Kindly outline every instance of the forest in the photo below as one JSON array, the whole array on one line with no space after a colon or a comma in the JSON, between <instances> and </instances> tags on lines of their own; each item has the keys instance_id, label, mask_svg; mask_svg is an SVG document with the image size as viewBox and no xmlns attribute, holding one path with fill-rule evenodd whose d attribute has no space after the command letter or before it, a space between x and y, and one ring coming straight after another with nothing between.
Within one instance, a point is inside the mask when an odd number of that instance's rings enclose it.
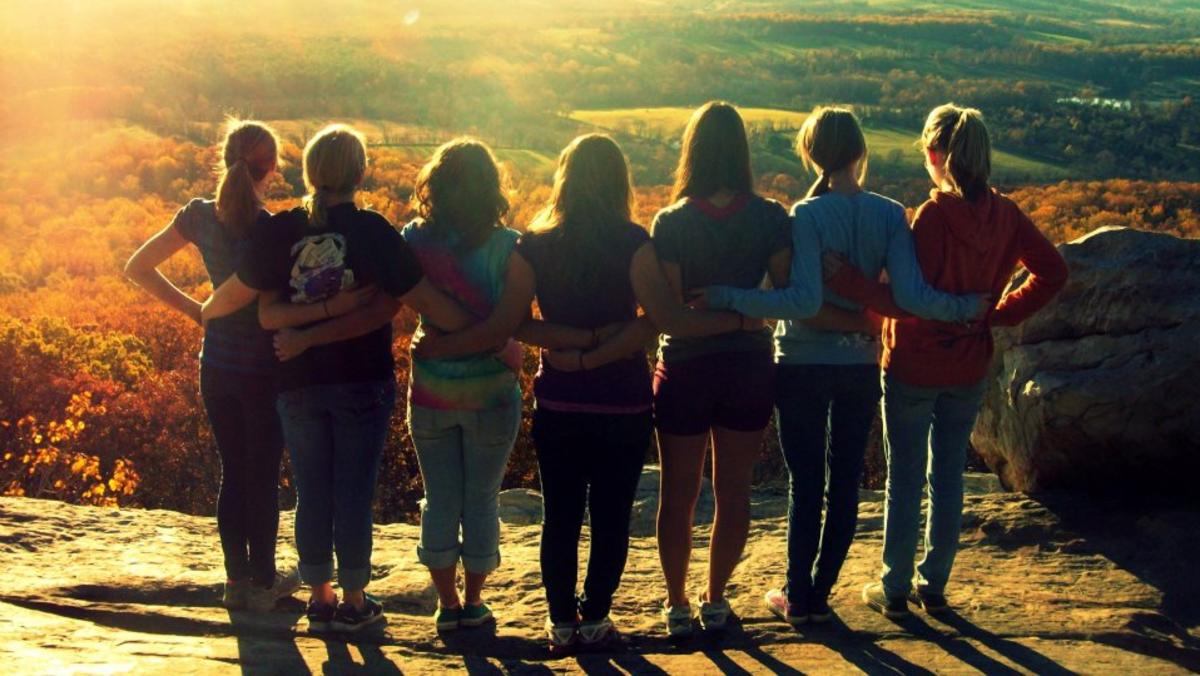
<instances>
[{"instance_id":1,"label":"forest","mask_svg":"<svg viewBox=\"0 0 1200 676\"><path fill-rule=\"evenodd\" d=\"M282 172L269 191L269 208L288 208L301 196L300 148L311 133L333 119L358 125L371 139L370 167L362 200L398 225L407 220L414 176L436 144L461 133L473 133L498 148L513 205L507 224L522 230L546 199L557 150L577 133L599 129L615 136L633 161L640 224L665 205L685 112L708 98L730 99L746 110L759 190L787 204L797 199L810 183L792 149L797 128L814 104L850 104L865 122L872 154L869 187L916 207L930 189L914 144L927 109L949 99L983 108L998 147L996 180L1054 241L1068 241L1101 226L1119 225L1200 237L1200 113L1192 100L1200 79L1200 12L1185 3L1087 3L1080 9L1044 10L1044 3L943 3L933 12L916 2L762 2L753 14L698 8L698 3L577 2L552 10L520 0L504 16L479 11L481 0L455 0L424 11L355 1L324 21L305 11L323 3L288 3L278 22L258 29L254 21L272 2L210 4L188 1L161 7L146 0L120 0L107 6L71 5L72 11L19 0L0 9L0 313L0 492L93 504L130 505L212 513L219 467L196 387L200 328L158 305L121 276L123 260L189 198L213 192L217 133L225 114L252 115L271 121L286 139ZM381 520L411 519L422 490L402 414L394 416L376 512ZM163 272L200 298L211 292L198 257L190 252L172 259ZM537 477L527 433L522 434L505 485L534 485ZM397 321L398 382L407 382L407 336L414 319L405 313ZM767 480L780 468L774 445L763 453L758 476ZM62 38L60 51L37 42L51 26ZM537 364L527 352L525 386Z\"/></svg>"}]
</instances>

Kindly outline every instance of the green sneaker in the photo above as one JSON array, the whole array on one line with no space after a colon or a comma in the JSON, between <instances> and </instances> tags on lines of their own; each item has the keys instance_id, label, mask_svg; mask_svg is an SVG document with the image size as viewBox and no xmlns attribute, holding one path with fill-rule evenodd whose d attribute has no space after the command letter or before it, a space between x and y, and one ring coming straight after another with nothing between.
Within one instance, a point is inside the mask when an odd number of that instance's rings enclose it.
<instances>
[{"instance_id":1,"label":"green sneaker","mask_svg":"<svg viewBox=\"0 0 1200 676\"><path fill-rule=\"evenodd\" d=\"M244 580L227 580L224 586L222 600L222 606L227 609L232 610L238 610L245 609L247 604L247 599L251 584L250 579Z\"/></svg>"},{"instance_id":2,"label":"green sneaker","mask_svg":"<svg viewBox=\"0 0 1200 676\"><path fill-rule=\"evenodd\" d=\"M484 603L476 605L464 605L461 610L459 621L460 626L467 627L478 627L494 620L493 614L489 607Z\"/></svg>"},{"instance_id":3,"label":"green sneaker","mask_svg":"<svg viewBox=\"0 0 1200 676\"><path fill-rule=\"evenodd\" d=\"M433 617L437 631L452 631L459 628L463 607L447 608L439 606Z\"/></svg>"}]
</instances>

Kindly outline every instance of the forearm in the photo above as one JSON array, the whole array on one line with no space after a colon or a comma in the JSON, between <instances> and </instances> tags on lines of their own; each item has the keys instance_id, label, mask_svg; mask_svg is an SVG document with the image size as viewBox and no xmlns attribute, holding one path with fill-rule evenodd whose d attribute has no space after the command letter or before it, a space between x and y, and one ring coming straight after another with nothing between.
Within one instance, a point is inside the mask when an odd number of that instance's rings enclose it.
<instances>
[{"instance_id":1,"label":"forearm","mask_svg":"<svg viewBox=\"0 0 1200 676\"><path fill-rule=\"evenodd\" d=\"M596 333L590 330L575 328L534 319L527 319L518 328L514 337L521 342L546 349L588 349L593 347Z\"/></svg>"},{"instance_id":2,"label":"forearm","mask_svg":"<svg viewBox=\"0 0 1200 676\"><path fill-rule=\"evenodd\" d=\"M194 319L200 319L202 304L180 289L155 269L141 271L131 272L129 276L132 281L168 306Z\"/></svg>"},{"instance_id":3,"label":"forearm","mask_svg":"<svg viewBox=\"0 0 1200 676\"><path fill-rule=\"evenodd\" d=\"M817 314L811 318L803 321L803 325L820 330L848 333L869 333L872 329L864 313L852 311L827 303L825 303Z\"/></svg>"},{"instance_id":4,"label":"forearm","mask_svg":"<svg viewBox=\"0 0 1200 676\"><path fill-rule=\"evenodd\" d=\"M1030 223L1026 223L1021 261L1030 274L1028 279L1017 289L1001 299L990 318L992 324L999 326L1013 326L1020 323L1048 304L1067 282L1069 271L1065 261L1059 251Z\"/></svg>"},{"instance_id":5,"label":"forearm","mask_svg":"<svg viewBox=\"0 0 1200 676\"><path fill-rule=\"evenodd\" d=\"M913 316L895 303L890 285L866 278L854 266L844 265L838 271L827 283L834 292L846 299L870 309L884 317L901 318Z\"/></svg>"},{"instance_id":6,"label":"forearm","mask_svg":"<svg viewBox=\"0 0 1200 676\"><path fill-rule=\"evenodd\" d=\"M822 299L819 291L795 285L779 289L744 289L718 286L708 288L708 298L709 306L714 309L730 309L747 316L765 319L781 319L797 321L804 320L812 317L821 309Z\"/></svg>"},{"instance_id":7,"label":"forearm","mask_svg":"<svg viewBox=\"0 0 1200 676\"><path fill-rule=\"evenodd\" d=\"M391 322L401 304L385 294L377 294L381 297L362 307L342 316L318 323L300 331L306 344L310 346L329 344L352 339L368 334Z\"/></svg>"},{"instance_id":8,"label":"forearm","mask_svg":"<svg viewBox=\"0 0 1200 676\"><path fill-rule=\"evenodd\" d=\"M587 369L593 369L615 361L627 358L634 354L645 350L649 344L657 339L659 332L656 326L647 317L643 316L630 322L613 336L594 349L583 354L581 366Z\"/></svg>"},{"instance_id":9,"label":"forearm","mask_svg":"<svg viewBox=\"0 0 1200 676\"><path fill-rule=\"evenodd\" d=\"M262 303L259 307L259 321L263 328L269 330L275 330L300 326L332 318L328 308L328 301L324 301L312 303L291 303L285 300L279 299L268 303Z\"/></svg>"}]
</instances>

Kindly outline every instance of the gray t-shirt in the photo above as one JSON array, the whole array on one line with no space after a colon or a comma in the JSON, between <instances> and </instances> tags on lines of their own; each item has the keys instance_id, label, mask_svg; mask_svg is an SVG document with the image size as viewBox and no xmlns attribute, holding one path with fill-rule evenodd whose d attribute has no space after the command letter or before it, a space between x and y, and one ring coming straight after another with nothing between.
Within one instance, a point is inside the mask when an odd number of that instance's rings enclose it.
<instances>
[{"instance_id":1,"label":"gray t-shirt","mask_svg":"<svg viewBox=\"0 0 1200 676\"><path fill-rule=\"evenodd\" d=\"M748 289L759 287L767 273L770 256L790 247L791 222L785 208L777 202L752 194L738 194L727 206L719 207L703 199L683 199L656 214L652 228L652 238L660 261L679 264L684 293L717 285ZM770 330L765 329L753 332L739 331L697 338L680 338L664 335L660 344L659 358L668 364L708 354L755 351L774 352Z\"/></svg>"}]
</instances>

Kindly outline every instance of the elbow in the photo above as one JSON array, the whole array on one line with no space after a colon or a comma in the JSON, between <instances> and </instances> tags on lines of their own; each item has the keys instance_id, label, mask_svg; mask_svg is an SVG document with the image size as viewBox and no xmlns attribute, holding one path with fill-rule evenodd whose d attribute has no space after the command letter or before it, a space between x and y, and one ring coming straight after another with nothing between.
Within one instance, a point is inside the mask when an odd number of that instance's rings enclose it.
<instances>
[{"instance_id":1,"label":"elbow","mask_svg":"<svg viewBox=\"0 0 1200 676\"><path fill-rule=\"evenodd\" d=\"M258 319L262 328L269 331L278 330L284 328L276 314L271 312L264 307L259 306Z\"/></svg>"},{"instance_id":2,"label":"elbow","mask_svg":"<svg viewBox=\"0 0 1200 676\"><path fill-rule=\"evenodd\" d=\"M145 278L149 271L139 260L136 254L126 261L123 267L123 272L124 276L135 283L139 283Z\"/></svg>"}]
</instances>

